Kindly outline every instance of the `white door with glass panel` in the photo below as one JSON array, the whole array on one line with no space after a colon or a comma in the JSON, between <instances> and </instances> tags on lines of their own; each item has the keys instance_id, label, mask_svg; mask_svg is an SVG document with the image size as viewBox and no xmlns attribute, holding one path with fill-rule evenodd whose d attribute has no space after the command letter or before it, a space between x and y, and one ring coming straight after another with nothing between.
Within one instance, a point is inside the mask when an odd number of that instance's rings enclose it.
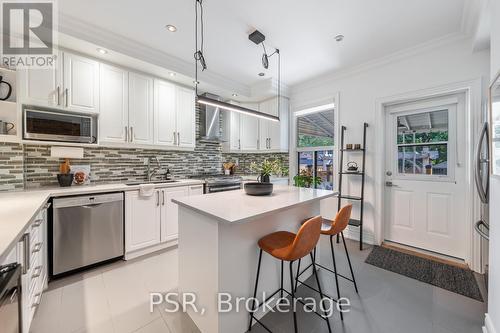
<instances>
[{"instance_id":1,"label":"white door with glass panel","mask_svg":"<svg viewBox=\"0 0 500 333\"><path fill-rule=\"evenodd\" d=\"M462 259L465 257L465 169L463 165L465 154L464 126L463 122L464 104L461 95L450 98L388 107L386 115L385 216L385 239L394 242Z\"/></svg>"}]
</instances>

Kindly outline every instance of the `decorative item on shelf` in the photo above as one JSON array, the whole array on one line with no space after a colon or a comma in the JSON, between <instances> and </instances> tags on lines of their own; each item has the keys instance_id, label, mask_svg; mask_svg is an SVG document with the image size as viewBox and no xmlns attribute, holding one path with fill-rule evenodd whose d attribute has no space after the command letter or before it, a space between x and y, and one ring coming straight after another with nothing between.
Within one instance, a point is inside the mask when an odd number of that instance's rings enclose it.
<instances>
[{"instance_id":1,"label":"decorative item on shelf","mask_svg":"<svg viewBox=\"0 0 500 333\"><path fill-rule=\"evenodd\" d=\"M15 128L15 125L13 123L7 122L0 120L0 135L5 135L9 134L9 132Z\"/></svg>"},{"instance_id":2,"label":"decorative item on shelf","mask_svg":"<svg viewBox=\"0 0 500 333\"><path fill-rule=\"evenodd\" d=\"M4 88L3 90L2 86L6 86L7 87L7 91L5 94L5 96L0 96L0 100L4 101L10 98L10 97L12 93L12 85L6 81L3 80L3 76L0 75L0 90L3 94Z\"/></svg>"},{"instance_id":3,"label":"decorative item on shelf","mask_svg":"<svg viewBox=\"0 0 500 333\"><path fill-rule=\"evenodd\" d=\"M70 168L70 172L75 175L74 176L73 184L78 185L86 185L90 184L90 180L91 170L90 165L72 165Z\"/></svg>"},{"instance_id":4,"label":"decorative item on shelf","mask_svg":"<svg viewBox=\"0 0 500 333\"><path fill-rule=\"evenodd\" d=\"M294 186L299 187L311 188L315 188L317 185L321 184L321 178L319 177L314 177L310 171L303 169L293 178L294 182Z\"/></svg>"},{"instance_id":5,"label":"decorative item on shelf","mask_svg":"<svg viewBox=\"0 0 500 333\"><path fill-rule=\"evenodd\" d=\"M69 161L70 158L83 158L83 148L53 146L51 149L51 157L62 158L66 160L60 164L59 169L59 174L57 174L57 178L60 186L63 187L70 186L73 182L73 178L74 174L71 171L71 167Z\"/></svg>"},{"instance_id":6,"label":"decorative item on shelf","mask_svg":"<svg viewBox=\"0 0 500 333\"><path fill-rule=\"evenodd\" d=\"M354 149L357 150L361 149L361 144L354 144Z\"/></svg>"},{"instance_id":7,"label":"decorative item on shelf","mask_svg":"<svg viewBox=\"0 0 500 333\"><path fill-rule=\"evenodd\" d=\"M353 144L346 144L346 149L349 150L353 149Z\"/></svg>"},{"instance_id":8,"label":"decorative item on shelf","mask_svg":"<svg viewBox=\"0 0 500 333\"><path fill-rule=\"evenodd\" d=\"M246 183L244 186L244 190L247 195L258 196L270 195L273 191L273 184L269 182L249 182L251 183Z\"/></svg>"},{"instance_id":9,"label":"decorative item on shelf","mask_svg":"<svg viewBox=\"0 0 500 333\"><path fill-rule=\"evenodd\" d=\"M356 162L355 162L352 161L347 163L347 171L350 172L357 172L359 167L358 166Z\"/></svg>"},{"instance_id":10,"label":"decorative item on shelf","mask_svg":"<svg viewBox=\"0 0 500 333\"><path fill-rule=\"evenodd\" d=\"M224 174L227 175L231 175L233 173L233 169L235 165L233 162L225 162L227 163L223 163Z\"/></svg>"},{"instance_id":11,"label":"decorative item on shelf","mask_svg":"<svg viewBox=\"0 0 500 333\"><path fill-rule=\"evenodd\" d=\"M277 160L267 160L267 159L262 162L260 166L256 163L252 162L250 166L250 170L254 173L259 175L256 181L260 182L269 183L271 175L280 175L282 172L282 166L280 161L276 159Z\"/></svg>"}]
</instances>

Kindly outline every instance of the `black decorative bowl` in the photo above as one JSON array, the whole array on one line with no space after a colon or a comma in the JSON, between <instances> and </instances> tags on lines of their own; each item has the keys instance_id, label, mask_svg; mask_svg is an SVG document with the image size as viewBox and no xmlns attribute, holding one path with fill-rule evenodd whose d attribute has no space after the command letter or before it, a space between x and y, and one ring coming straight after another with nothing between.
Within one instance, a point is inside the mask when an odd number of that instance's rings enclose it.
<instances>
[{"instance_id":1,"label":"black decorative bowl","mask_svg":"<svg viewBox=\"0 0 500 333\"><path fill-rule=\"evenodd\" d=\"M271 194L273 191L273 185L272 183L262 182L252 182L244 184L244 189L246 193L246 194L256 196L262 196Z\"/></svg>"},{"instance_id":2,"label":"black decorative bowl","mask_svg":"<svg viewBox=\"0 0 500 333\"><path fill-rule=\"evenodd\" d=\"M57 179L61 187L67 187L72 185L74 175L71 173L67 174L57 174Z\"/></svg>"}]
</instances>

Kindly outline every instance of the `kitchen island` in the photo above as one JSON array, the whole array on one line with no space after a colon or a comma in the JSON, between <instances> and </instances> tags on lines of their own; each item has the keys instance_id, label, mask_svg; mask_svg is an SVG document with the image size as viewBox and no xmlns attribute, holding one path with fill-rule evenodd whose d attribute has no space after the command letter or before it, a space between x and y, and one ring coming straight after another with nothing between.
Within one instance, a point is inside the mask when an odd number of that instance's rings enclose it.
<instances>
[{"instance_id":1,"label":"kitchen island","mask_svg":"<svg viewBox=\"0 0 500 333\"><path fill-rule=\"evenodd\" d=\"M222 332L246 332L248 323L248 314L244 302L240 302L239 312L235 309L237 297L252 297L258 260L258 251L257 241L265 235L280 230L297 232L303 220L320 214L320 200L334 196L336 192L284 186L275 186L273 194L269 196L258 197L246 195L243 190L224 192L186 198L173 199L179 206L179 293L195 293L198 312L187 306L187 312L203 333ZM262 262L258 298L262 299L263 292L269 295L279 288L280 262L264 253ZM218 293L229 293L232 297L233 310L225 313L218 313ZM289 290L289 280L286 273L284 285ZM261 317L264 313L258 313L257 317ZM301 278L308 278L305 273ZM225 305L221 309L228 309Z\"/></svg>"}]
</instances>

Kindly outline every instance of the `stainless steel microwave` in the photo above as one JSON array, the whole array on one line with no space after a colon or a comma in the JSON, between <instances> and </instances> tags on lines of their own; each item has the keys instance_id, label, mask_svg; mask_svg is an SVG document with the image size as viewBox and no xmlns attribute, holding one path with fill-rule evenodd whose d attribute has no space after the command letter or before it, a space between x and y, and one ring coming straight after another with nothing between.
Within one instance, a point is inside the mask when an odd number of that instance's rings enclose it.
<instances>
[{"instance_id":1,"label":"stainless steel microwave","mask_svg":"<svg viewBox=\"0 0 500 333\"><path fill-rule=\"evenodd\" d=\"M96 139L94 135L95 120L92 116L66 113L62 112L28 109L24 109L23 130L23 138L29 140L36 140L83 143L95 143Z\"/></svg>"}]
</instances>

